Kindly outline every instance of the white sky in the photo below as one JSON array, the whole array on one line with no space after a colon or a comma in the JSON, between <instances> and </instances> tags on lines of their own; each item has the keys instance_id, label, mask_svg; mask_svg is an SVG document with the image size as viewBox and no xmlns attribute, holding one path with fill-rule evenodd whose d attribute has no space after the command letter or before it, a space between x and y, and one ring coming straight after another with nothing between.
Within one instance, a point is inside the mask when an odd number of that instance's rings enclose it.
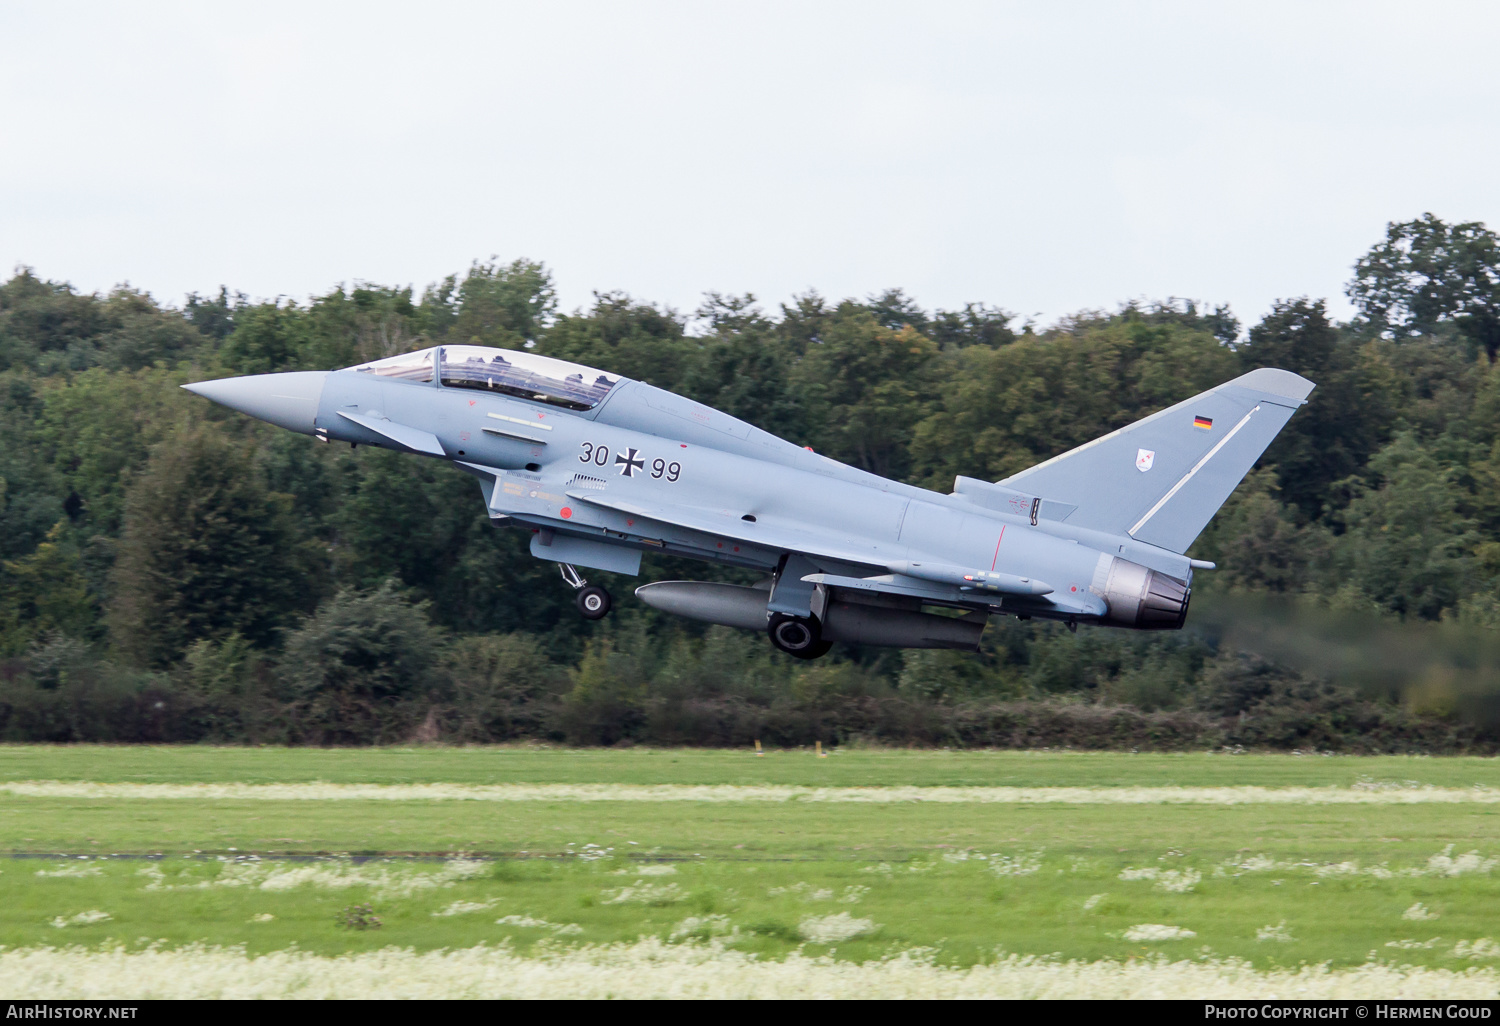
<instances>
[{"instance_id":1,"label":"white sky","mask_svg":"<svg viewBox=\"0 0 1500 1026\"><path fill-rule=\"evenodd\" d=\"M983 300L1044 321L1084 308L1172 295L1229 303L1250 324L1279 296L1326 296L1341 317L1349 266L1395 221L1423 213L1500 225L1500 4L1473 2L1019 3L613 2L601 3L22 3L0 0L0 258L94 291L127 280L171 304L224 283L258 297L304 297L350 280L422 286L490 254L545 260L569 310L612 288L691 312L704 290L753 291L770 306L812 286L834 299L900 285L928 308Z\"/></svg>"}]
</instances>

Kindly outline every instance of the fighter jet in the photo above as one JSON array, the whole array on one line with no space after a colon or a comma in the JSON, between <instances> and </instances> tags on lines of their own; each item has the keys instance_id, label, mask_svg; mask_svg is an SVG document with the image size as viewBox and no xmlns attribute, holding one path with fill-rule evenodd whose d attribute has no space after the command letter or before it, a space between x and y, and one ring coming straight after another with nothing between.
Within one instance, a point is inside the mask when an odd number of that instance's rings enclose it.
<instances>
[{"instance_id":1,"label":"fighter jet","mask_svg":"<svg viewBox=\"0 0 1500 1026\"><path fill-rule=\"evenodd\" d=\"M643 552L662 553L759 571L765 578L753 586L697 581L659 581L635 589L648 606L691 619L767 633L772 644L795 658L816 659L835 643L976 650L989 617L1001 615L1145 630L1181 629L1188 614L1193 572L1214 567L1184 553L1315 386L1285 369L1260 368L995 483L959 475L950 495L894 481L853 468L697 402L640 381L522 350L440 345L336 371L274 373L200 382L183 387L225 406L327 443L374 446L440 459L477 478L492 521L529 530L531 554L558 564L584 618L599 619L611 612L612 596L584 579L578 567L639 576Z\"/></svg>"}]
</instances>

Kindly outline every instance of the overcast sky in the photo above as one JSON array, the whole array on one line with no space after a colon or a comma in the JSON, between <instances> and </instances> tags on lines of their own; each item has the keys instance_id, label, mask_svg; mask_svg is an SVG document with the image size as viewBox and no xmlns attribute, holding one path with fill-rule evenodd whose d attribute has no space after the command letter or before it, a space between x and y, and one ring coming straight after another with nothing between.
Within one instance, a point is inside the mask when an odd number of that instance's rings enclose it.
<instances>
[{"instance_id":1,"label":"overcast sky","mask_svg":"<svg viewBox=\"0 0 1500 1026\"><path fill-rule=\"evenodd\" d=\"M574 3L23 3L0 1L0 259L97 291L126 280L170 304L223 283L257 297L301 298L353 280L422 286L492 254L546 261L568 310L611 288L691 312L705 290L753 292L771 306L811 287L837 299L900 285L928 308L985 301L1046 322L1068 312L1169 295L1229 303L1248 324L1280 296L1328 297L1341 317L1350 265L1395 221L1424 213L1500 226L1500 6L1492 3L1070 3L800 2Z\"/></svg>"}]
</instances>

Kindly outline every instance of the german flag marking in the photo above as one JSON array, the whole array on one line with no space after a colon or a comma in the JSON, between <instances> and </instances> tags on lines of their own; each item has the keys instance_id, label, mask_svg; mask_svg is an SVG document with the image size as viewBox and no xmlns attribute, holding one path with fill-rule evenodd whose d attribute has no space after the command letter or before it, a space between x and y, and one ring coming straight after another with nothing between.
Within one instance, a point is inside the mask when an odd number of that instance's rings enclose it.
<instances>
[{"instance_id":1,"label":"german flag marking","mask_svg":"<svg viewBox=\"0 0 1500 1026\"><path fill-rule=\"evenodd\" d=\"M1194 428L1211 429L1213 425L1213 419L1201 416L1194 416Z\"/></svg>"}]
</instances>

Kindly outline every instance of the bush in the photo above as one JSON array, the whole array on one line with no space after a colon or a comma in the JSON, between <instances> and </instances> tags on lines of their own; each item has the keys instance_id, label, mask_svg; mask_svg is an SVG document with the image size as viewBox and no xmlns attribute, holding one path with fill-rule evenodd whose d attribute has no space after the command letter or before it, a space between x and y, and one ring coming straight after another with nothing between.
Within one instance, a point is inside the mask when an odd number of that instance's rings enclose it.
<instances>
[{"instance_id":1,"label":"bush","mask_svg":"<svg viewBox=\"0 0 1500 1026\"><path fill-rule=\"evenodd\" d=\"M190 723L192 709L161 674L135 671L101 658L92 646L65 635L54 633L37 642L0 677L0 738L10 741L70 742L154 742L195 739Z\"/></svg>"},{"instance_id":2,"label":"bush","mask_svg":"<svg viewBox=\"0 0 1500 1026\"><path fill-rule=\"evenodd\" d=\"M558 702L570 685L566 671L549 660L536 638L522 634L464 636L453 642L444 659L452 689L451 702L442 719L444 737L460 742L491 742L546 735L557 714Z\"/></svg>"},{"instance_id":3,"label":"bush","mask_svg":"<svg viewBox=\"0 0 1500 1026\"><path fill-rule=\"evenodd\" d=\"M430 710L441 704L445 689L439 662L442 633L429 622L425 605L410 603L389 581L372 591L343 590L288 636L278 671L292 740L318 744L357 744L388 743L408 738Z\"/></svg>"}]
</instances>

